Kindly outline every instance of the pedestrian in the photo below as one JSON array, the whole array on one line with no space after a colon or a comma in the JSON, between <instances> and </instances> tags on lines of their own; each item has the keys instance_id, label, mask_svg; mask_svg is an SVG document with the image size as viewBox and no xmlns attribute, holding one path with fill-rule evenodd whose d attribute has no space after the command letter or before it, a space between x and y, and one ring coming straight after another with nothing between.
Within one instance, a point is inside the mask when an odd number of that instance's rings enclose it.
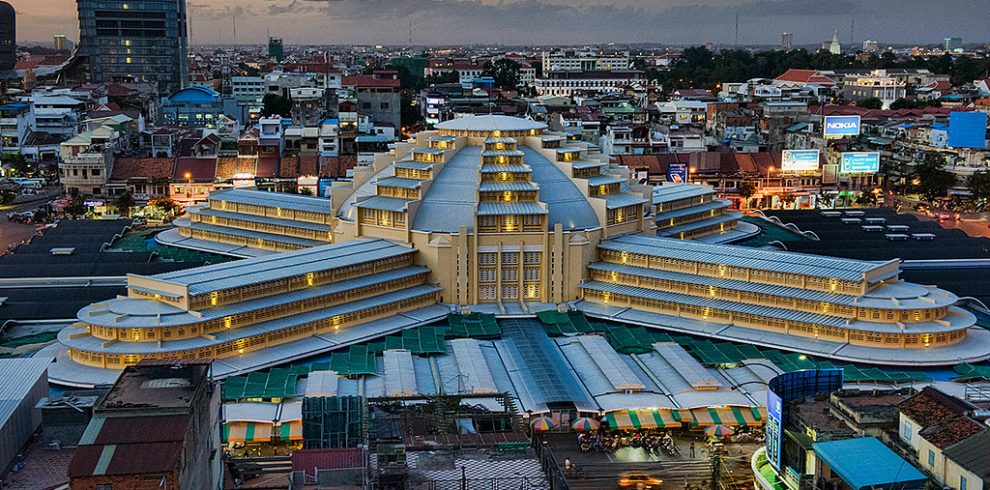
<instances>
[{"instance_id":1,"label":"pedestrian","mask_svg":"<svg viewBox=\"0 0 990 490\"><path fill-rule=\"evenodd\" d=\"M693 460L694 459L696 454L695 451L695 443L693 440L690 444L689 448L690 456Z\"/></svg>"}]
</instances>

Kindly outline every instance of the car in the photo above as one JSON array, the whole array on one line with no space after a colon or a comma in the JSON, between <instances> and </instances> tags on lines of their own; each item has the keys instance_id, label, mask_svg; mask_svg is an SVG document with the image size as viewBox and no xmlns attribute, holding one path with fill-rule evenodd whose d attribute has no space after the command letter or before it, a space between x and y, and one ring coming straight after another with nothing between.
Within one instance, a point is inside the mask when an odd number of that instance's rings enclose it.
<instances>
[{"instance_id":1,"label":"car","mask_svg":"<svg viewBox=\"0 0 990 490\"><path fill-rule=\"evenodd\" d=\"M660 479L646 473L640 472L625 472L619 475L618 486L621 488L632 488L637 489L641 488L648 489L656 489L661 488L663 481Z\"/></svg>"}]
</instances>

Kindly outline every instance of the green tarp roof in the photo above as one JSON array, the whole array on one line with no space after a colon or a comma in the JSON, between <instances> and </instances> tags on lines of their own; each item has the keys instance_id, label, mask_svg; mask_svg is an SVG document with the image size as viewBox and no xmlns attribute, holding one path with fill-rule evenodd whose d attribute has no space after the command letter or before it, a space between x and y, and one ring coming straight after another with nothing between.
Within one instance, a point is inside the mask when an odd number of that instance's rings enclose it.
<instances>
[{"instance_id":1,"label":"green tarp roof","mask_svg":"<svg viewBox=\"0 0 990 490\"><path fill-rule=\"evenodd\" d=\"M980 365L975 365L967 363L963 363L955 366L954 369L959 376L955 380L980 379L990 380L990 366Z\"/></svg>"},{"instance_id":2,"label":"green tarp roof","mask_svg":"<svg viewBox=\"0 0 990 490\"><path fill-rule=\"evenodd\" d=\"M496 320L495 315L491 314L472 313L467 315L455 314L448 315L448 328L446 333L446 337L451 338L497 338L501 336L501 330Z\"/></svg>"},{"instance_id":3,"label":"green tarp roof","mask_svg":"<svg viewBox=\"0 0 990 490\"><path fill-rule=\"evenodd\" d=\"M271 398L282 398L298 396L296 389L298 374L294 369L290 368L273 368L266 372L255 372L242 376L236 376L228 378L224 381L223 396L224 400L234 400L256 398L266 399Z\"/></svg>"}]
</instances>

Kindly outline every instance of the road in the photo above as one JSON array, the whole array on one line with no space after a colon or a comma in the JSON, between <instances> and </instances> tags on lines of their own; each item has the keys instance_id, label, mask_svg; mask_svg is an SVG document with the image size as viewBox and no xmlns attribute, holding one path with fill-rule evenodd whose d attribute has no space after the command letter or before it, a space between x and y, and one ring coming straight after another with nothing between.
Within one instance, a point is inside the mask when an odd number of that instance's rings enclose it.
<instances>
[{"instance_id":1,"label":"road","mask_svg":"<svg viewBox=\"0 0 990 490\"><path fill-rule=\"evenodd\" d=\"M34 234L39 225L12 222L7 219L7 213L17 213L36 209L43 204L58 197L58 191L56 186L51 186L43 191L44 193L31 196L24 196L12 205L0 206L0 255L6 253L11 245L19 244L31 238Z\"/></svg>"}]
</instances>

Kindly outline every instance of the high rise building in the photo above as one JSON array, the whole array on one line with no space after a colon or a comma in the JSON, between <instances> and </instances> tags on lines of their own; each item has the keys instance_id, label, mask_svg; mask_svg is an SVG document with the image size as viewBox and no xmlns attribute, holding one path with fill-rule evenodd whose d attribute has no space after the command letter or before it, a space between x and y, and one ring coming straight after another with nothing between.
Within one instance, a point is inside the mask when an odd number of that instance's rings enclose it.
<instances>
[{"instance_id":1,"label":"high rise building","mask_svg":"<svg viewBox=\"0 0 990 490\"><path fill-rule=\"evenodd\" d=\"M67 49L67 42L65 34L53 34L53 45L55 50L59 51Z\"/></svg>"},{"instance_id":2,"label":"high rise building","mask_svg":"<svg viewBox=\"0 0 990 490\"><path fill-rule=\"evenodd\" d=\"M0 70L9 70L13 69L16 62L16 28L15 9L8 3L0 0Z\"/></svg>"},{"instance_id":3,"label":"high rise building","mask_svg":"<svg viewBox=\"0 0 990 490\"><path fill-rule=\"evenodd\" d=\"M944 40L944 49L947 51L955 51L963 49L963 42L961 37L945 37Z\"/></svg>"},{"instance_id":4,"label":"high rise building","mask_svg":"<svg viewBox=\"0 0 990 490\"><path fill-rule=\"evenodd\" d=\"M138 0L128 1L78 0L78 13L80 21L79 53L87 60L92 80L99 82L156 82L160 94L169 95L181 89L188 81L187 53L188 49L186 8L184 0Z\"/></svg>"},{"instance_id":5,"label":"high rise building","mask_svg":"<svg viewBox=\"0 0 990 490\"><path fill-rule=\"evenodd\" d=\"M269 37L268 46L268 56L274 59L280 63L285 56L284 53L284 49L283 42L281 38L275 38Z\"/></svg>"},{"instance_id":6,"label":"high rise building","mask_svg":"<svg viewBox=\"0 0 990 490\"><path fill-rule=\"evenodd\" d=\"M787 51L791 50L793 45L793 33L783 32L781 39L781 49Z\"/></svg>"},{"instance_id":7,"label":"high rise building","mask_svg":"<svg viewBox=\"0 0 990 490\"><path fill-rule=\"evenodd\" d=\"M879 53L880 49L878 41L874 40L867 40L863 42L863 51L867 53Z\"/></svg>"}]
</instances>

